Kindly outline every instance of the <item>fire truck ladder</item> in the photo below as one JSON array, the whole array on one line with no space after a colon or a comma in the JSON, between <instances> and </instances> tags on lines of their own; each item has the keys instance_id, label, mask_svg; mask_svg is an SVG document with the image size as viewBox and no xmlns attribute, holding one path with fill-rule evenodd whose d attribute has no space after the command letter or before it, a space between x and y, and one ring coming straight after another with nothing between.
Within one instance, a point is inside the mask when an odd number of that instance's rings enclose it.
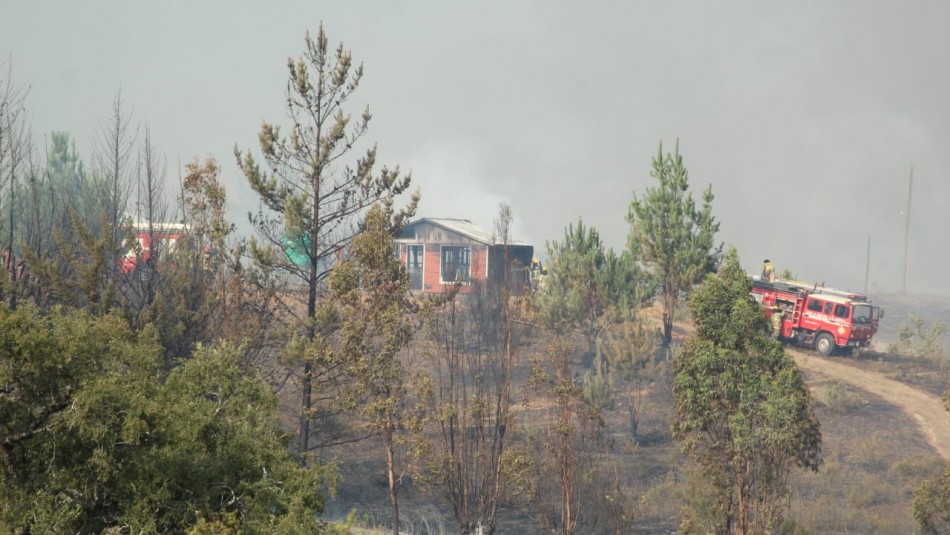
<instances>
[{"instance_id":1,"label":"fire truck ladder","mask_svg":"<svg viewBox=\"0 0 950 535\"><path fill-rule=\"evenodd\" d=\"M794 325L799 325L800 320L802 313L804 309L804 303L807 293L804 291L799 291L797 295L793 315L792 321Z\"/></svg>"}]
</instances>

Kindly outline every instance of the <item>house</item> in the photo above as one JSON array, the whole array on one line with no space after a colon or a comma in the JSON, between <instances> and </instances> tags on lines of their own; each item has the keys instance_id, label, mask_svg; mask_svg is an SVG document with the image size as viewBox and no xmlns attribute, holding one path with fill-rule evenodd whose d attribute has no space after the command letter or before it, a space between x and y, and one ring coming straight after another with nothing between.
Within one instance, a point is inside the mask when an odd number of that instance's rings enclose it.
<instances>
[{"instance_id":1,"label":"house","mask_svg":"<svg viewBox=\"0 0 950 535\"><path fill-rule=\"evenodd\" d=\"M461 292L470 293L475 283L504 284L506 269L509 275L507 279L512 290L519 293L524 291L527 281L527 271L533 256L533 246L514 241L506 245L498 242L492 234L465 219L423 218L409 223L397 237L396 244L398 255L405 263L409 276L411 290L425 293L440 292L447 287L458 283L462 284Z\"/></svg>"}]
</instances>

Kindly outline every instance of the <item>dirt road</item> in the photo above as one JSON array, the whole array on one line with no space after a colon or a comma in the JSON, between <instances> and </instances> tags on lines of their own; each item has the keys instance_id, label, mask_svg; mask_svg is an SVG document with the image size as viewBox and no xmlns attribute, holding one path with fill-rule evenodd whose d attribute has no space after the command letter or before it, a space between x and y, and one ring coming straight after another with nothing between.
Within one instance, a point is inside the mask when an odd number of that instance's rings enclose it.
<instances>
[{"instance_id":1,"label":"dirt road","mask_svg":"<svg viewBox=\"0 0 950 535\"><path fill-rule=\"evenodd\" d=\"M841 361L841 357L822 357L818 355L795 350L788 350L800 368L869 392L879 396L888 402L900 408L915 420L927 438L932 447L946 459L950 460L950 415L944 408L941 400L935 396L902 383L887 378L877 373L859 369Z\"/></svg>"}]
</instances>

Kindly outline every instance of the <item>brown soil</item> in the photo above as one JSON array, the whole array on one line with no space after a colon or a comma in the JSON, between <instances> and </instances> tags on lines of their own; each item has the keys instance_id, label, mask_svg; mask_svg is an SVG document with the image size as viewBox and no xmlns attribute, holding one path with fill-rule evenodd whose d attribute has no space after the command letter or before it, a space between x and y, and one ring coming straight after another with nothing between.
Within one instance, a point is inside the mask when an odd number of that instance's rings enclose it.
<instances>
[{"instance_id":1,"label":"brown soil","mask_svg":"<svg viewBox=\"0 0 950 535\"><path fill-rule=\"evenodd\" d=\"M788 350L800 368L874 394L901 409L916 422L934 449L945 459L950 459L950 420L941 400L937 396L888 378L881 374L861 369L844 362L793 349Z\"/></svg>"}]
</instances>

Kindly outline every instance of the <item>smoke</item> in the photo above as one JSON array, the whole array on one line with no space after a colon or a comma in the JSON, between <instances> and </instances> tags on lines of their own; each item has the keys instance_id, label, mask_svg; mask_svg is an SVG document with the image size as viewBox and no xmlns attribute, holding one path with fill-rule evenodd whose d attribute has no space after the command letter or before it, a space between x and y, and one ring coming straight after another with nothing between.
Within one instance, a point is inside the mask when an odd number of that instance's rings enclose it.
<instances>
[{"instance_id":1,"label":"smoke","mask_svg":"<svg viewBox=\"0 0 950 535\"><path fill-rule=\"evenodd\" d=\"M506 197L485 188L491 181L487 179L484 162L489 159L479 147L479 143L469 140L447 138L427 143L408 155L405 166L412 169L413 183L419 187L423 194L417 213L417 217L467 219L491 233L500 204L510 202ZM516 211L513 224L514 239L525 239L517 233L524 227Z\"/></svg>"},{"instance_id":2,"label":"smoke","mask_svg":"<svg viewBox=\"0 0 950 535\"><path fill-rule=\"evenodd\" d=\"M902 284L907 176L915 168L908 285L911 292L950 294L950 280L943 273L950 256L945 237L950 225L950 153L942 149L950 140L950 51L950 4L865 1L794 3L707 2L559 4L537 1L514 3L490 0L471 5L436 2L274 6L266 11L201 3L187 9L122 6L105 21L98 12L66 5L51 11L24 2L0 20L0 52L13 54L18 74L33 84L28 105L37 133L67 129L81 142L105 114L118 84L139 116L153 125L156 140L172 162L201 153L217 157L234 206L257 205L233 164L232 146L254 147L260 120L281 121L286 57L300 54L304 32L323 20L333 45L342 40L367 70L357 99L372 105L371 141L380 143L380 161L411 170L423 197L419 216L463 218L490 230L499 202L509 202L515 215L515 237L543 250L545 240L560 239L566 226L580 218L599 230L608 247L623 248L629 228L624 218L632 195L651 185L650 162L662 140L668 150L678 138L696 196L711 183L723 242L736 245L746 268L755 272L764 257L806 279L855 290L863 289L868 237L871 241L869 284L872 293L899 290ZM130 27L137 28L135 41L126 37Z\"/></svg>"}]
</instances>

